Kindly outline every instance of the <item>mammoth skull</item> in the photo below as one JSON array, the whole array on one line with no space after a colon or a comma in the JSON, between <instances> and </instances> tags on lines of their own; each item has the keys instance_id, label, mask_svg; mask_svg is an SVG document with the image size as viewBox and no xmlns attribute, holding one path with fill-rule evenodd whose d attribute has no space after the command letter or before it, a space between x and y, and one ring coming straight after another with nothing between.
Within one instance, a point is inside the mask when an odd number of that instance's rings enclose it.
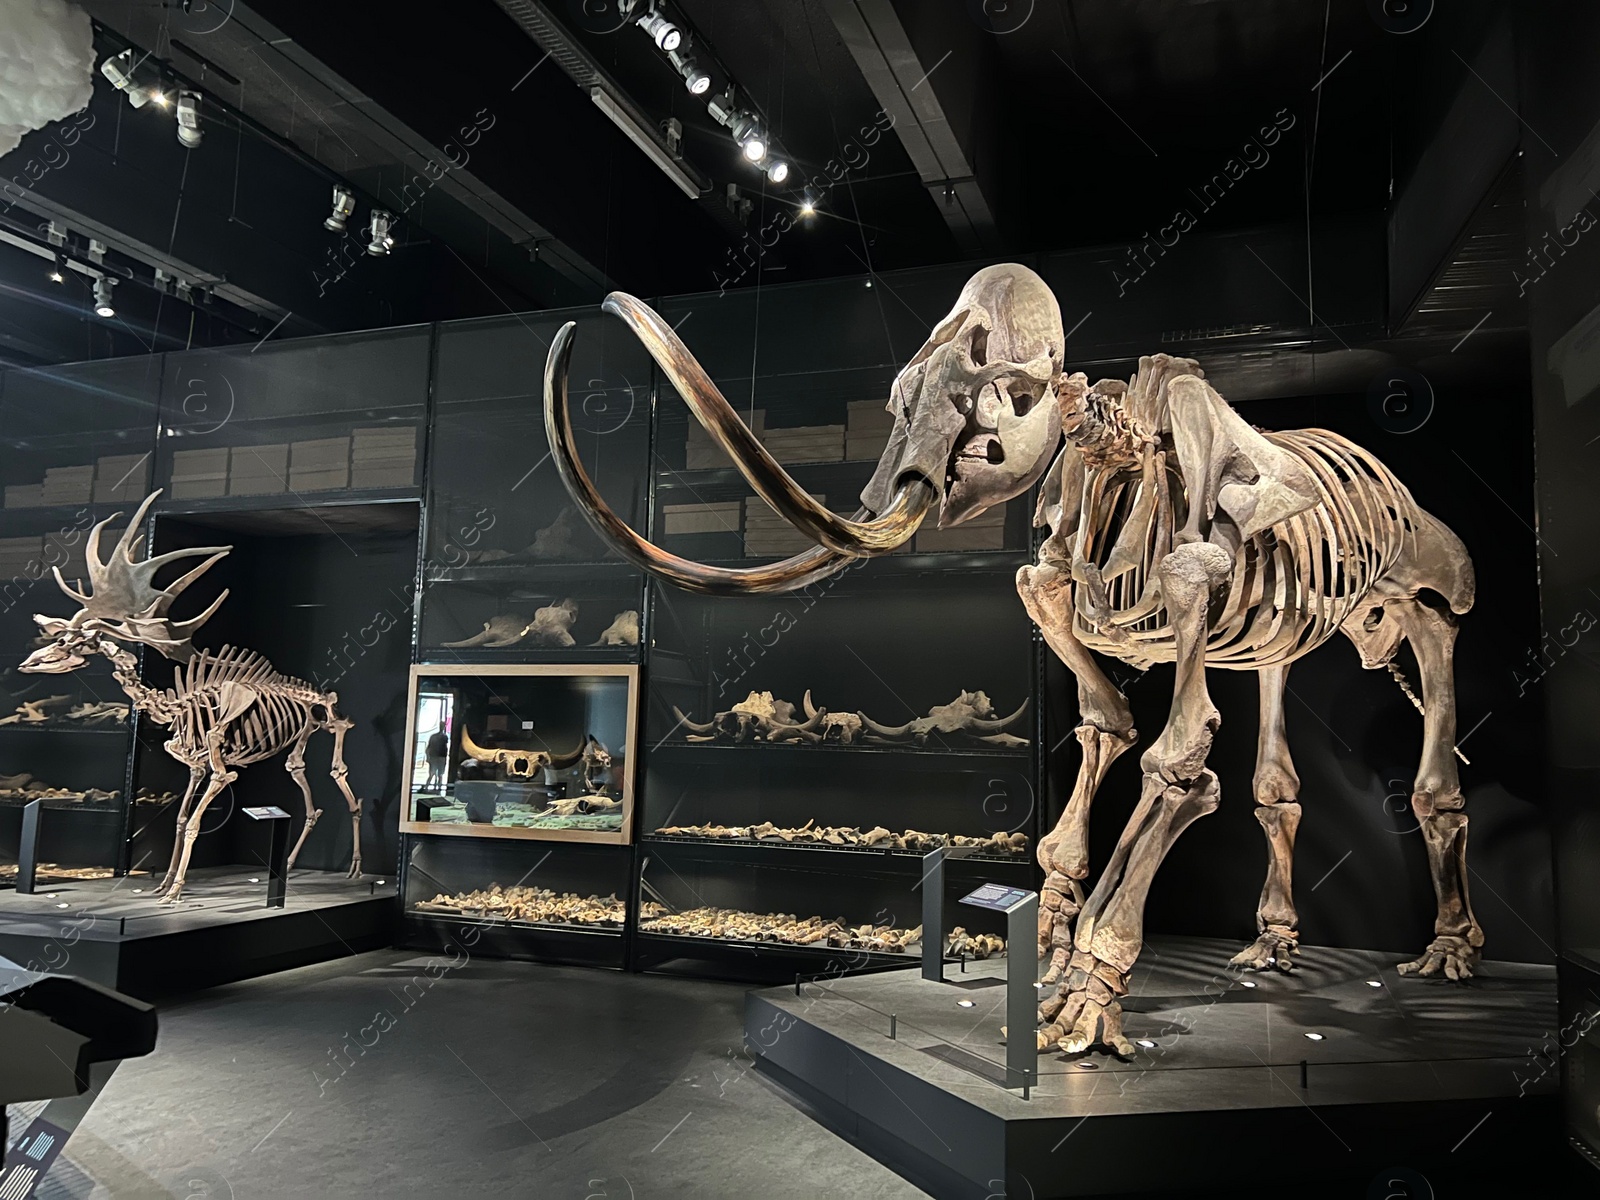
<instances>
[{"instance_id":1,"label":"mammoth skull","mask_svg":"<svg viewBox=\"0 0 1600 1200\"><path fill-rule=\"evenodd\" d=\"M669 324L637 298L614 291L602 307L628 324L697 418L764 502L817 546L775 564L744 568L714 567L667 553L631 529L602 499L578 458L568 409L567 380L577 326L567 323L552 342L545 370L545 424L557 470L589 522L619 553L653 574L693 591L733 595L794 590L832 574L851 562L891 552L909 541L937 501L939 526L954 526L1025 491L1045 473L1061 437L1061 415L1053 393L1062 369L1065 341L1055 296L1034 272L1014 263L980 269L962 289L953 308L894 381L888 405L894 419L890 440L852 518L831 512L791 478L743 423Z\"/></svg>"}]
</instances>

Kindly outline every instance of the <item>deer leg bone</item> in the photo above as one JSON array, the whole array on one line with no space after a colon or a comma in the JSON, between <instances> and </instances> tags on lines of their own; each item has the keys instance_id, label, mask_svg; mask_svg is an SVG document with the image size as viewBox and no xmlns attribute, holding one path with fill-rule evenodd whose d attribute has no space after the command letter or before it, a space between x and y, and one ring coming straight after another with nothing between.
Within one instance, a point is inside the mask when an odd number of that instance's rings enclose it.
<instances>
[{"instance_id":1,"label":"deer leg bone","mask_svg":"<svg viewBox=\"0 0 1600 1200\"><path fill-rule=\"evenodd\" d=\"M297 736L285 762L286 769L301 790L306 810L306 820L287 860L286 869L291 871L304 844L321 814L321 810L316 807L305 771L304 750L316 726L308 721Z\"/></svg>"},{"instance_id":2,"label":"deer leg bone","mask_svg":"<svg viewBox=\"0 0 1600 1200\"><path fill-rule=\"evenodd\" d=\"M1299 953L1297 916L1292 897L1292 863L1295 837L1302 810L1298 800L1299 780L1290 757L1286 739L1283 703L1288 665L1280 665L1259 671L1260 703L1260 732L1253 788L1256 805L1255 814L1266 835L1269 853L1268 868L1257 911L1257 940L1230 960L1230 965L1260 970L1272 966L1285 973L1293 970L1293 955Z\"/></svg>"},{"instance_id":3,"label":"deer leg bone","mask_svg":"<svg viewBox=\"0 0 1600 1200\"><path fill-rule=\"evenodd\" d=\"M190 811L201 781L206 774L206 766L199 764L190 764L190 780L179 806L176 822L173 848L168 870L160 885L152 893L159 898L167 894L176 878L183 845L186 827L190 817ZM167 753L173 754L174 743L170 741L166 744Z\"/></svg>"}]
</instances>

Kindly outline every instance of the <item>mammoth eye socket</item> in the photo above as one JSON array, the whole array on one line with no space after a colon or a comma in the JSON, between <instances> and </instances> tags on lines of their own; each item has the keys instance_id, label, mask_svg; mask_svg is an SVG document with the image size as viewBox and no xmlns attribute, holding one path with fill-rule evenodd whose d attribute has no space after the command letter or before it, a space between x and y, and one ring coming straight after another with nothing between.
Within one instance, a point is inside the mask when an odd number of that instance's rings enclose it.
<instances>
[{"instance_id":1,"label":"mammoth eye socket","mask_svg":"<svg viewBox=\"0 0 1600 1200\"><path fill-rule=\"evenodd\" d=\"M971 345L971 354L974 364L981 367L987 364L987 351L988 329L979 326L974 332Z\"/></svg>"},{"instance_id":2,"label":"mammoth eye socket","mask_svg":"<svg viewBox=\"0 0 1600 1200\"><path fill-rule=\"evenodd\" d=\"M1384 610L1380 607L1371 609L1364 622L1364 629L1369 632L1376 629L1382 621L1384 617Z\"/></svg>"},{"instance_id":3,"label":"mammoth eye socket","mask_svg":"<svg viewBox=\"0 0 1600 1200\"><path fill-rule=\"evenodd\" d=\"M1014 414L1018 417L1025 416L1034 406L1036 399L1030 391L1024 388L1011 392L1010 397L1011 404Z\"/></svg>"},{"instance_id":4,"label":"mammoth eye socket","mask_svg":"<svg viewBox=\"0 0 1600 1200\"><path fill-rule=\"evenodd\" d=\"M993 438L988 443L985 449L985 454L988 462L993 465L998 465L1004 462L1005 458L1004 448L998 438Z\"/></svg>"}]
</instances>

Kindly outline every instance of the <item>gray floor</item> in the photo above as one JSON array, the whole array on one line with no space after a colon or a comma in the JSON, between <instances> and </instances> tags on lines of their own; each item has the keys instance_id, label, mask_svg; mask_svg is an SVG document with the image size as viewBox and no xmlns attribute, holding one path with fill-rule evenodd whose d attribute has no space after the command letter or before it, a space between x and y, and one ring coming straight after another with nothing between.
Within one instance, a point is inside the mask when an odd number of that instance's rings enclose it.
<instances>
[{"instance_id":1,"label":"gray floor","mask_svg":"<svg viewBox=\"0 0 1600 1200\"><path fill-rule=\"evenodd\" d=\"M578 1200L679 1197L919 1197L925 1194L811 1121L750 1069L740 1044L743 986L383 951L224 987L163 1008L157 1052L120 1068L52 1172L53 1196L126 1200L252 1200L270 1197L363 1197L532 1196Z\"/></svg>"}]
</instances>

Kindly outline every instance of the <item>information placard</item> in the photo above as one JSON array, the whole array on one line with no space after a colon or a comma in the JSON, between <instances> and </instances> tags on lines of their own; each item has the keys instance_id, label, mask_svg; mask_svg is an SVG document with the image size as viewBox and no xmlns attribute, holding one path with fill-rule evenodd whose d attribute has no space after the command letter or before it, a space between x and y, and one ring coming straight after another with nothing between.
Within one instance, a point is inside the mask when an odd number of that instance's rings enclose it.
<instances>
[{"instance_id":1,"label":"information placard","mask_svg":"<svg viewBox=\"0 0 1600 1200\"><path fill-rule=\"evenodd\" d=\"M290 815L280 807L274 806L264 806L262 807L244 807L243 812L254 820L263 820L287 819Z\"/></svg>"},{"instance_id":2,"label":"information placard","mask_svg":"<svg viewBox=\"0 0 1600 1200\"><path fill-rule=\"evenodd\" d=\"M961 899L960 903L1004 912L1035 895L1031 890L990 883L986 883Z\"/></svg>"}]
</instances>

